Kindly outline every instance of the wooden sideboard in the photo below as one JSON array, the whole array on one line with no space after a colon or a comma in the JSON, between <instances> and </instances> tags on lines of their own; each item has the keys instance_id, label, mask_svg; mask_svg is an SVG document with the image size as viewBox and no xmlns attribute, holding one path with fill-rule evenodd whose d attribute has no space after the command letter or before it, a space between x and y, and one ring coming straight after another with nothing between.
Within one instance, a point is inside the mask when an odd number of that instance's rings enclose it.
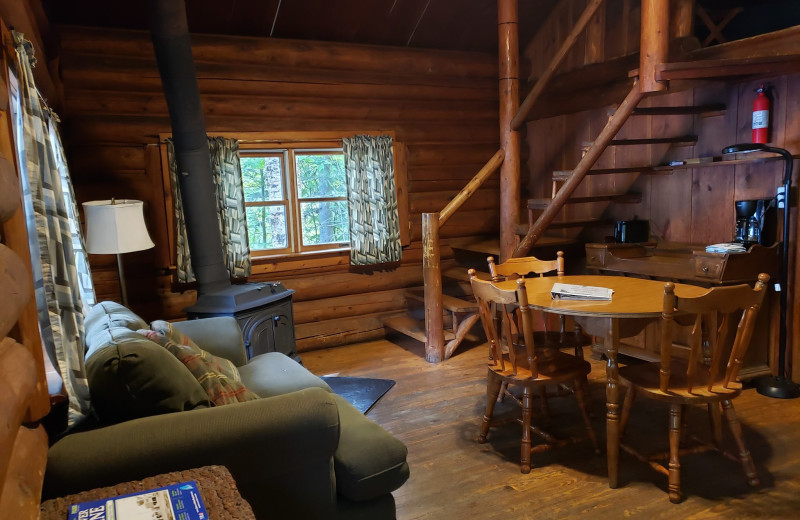
<instances>
[{"instance_id":1,"label":"wooden sideboard","mask_svg":"<svg viewBox=\"0 0 800 520\"><path fill-rule=\"evenodd\" d=\"M742 283L754 283L759 273L764 272L775 278L778 273L778 246L765 247L758 245L751 246L747 252L726 254L706 253L704 245L661 242L641 244L586 244L586 265L589 270L606 274L617 273L624 276L635 276L661 280L688 283L709 287ZM746 379L771 373L772 360L777 356L777 332L778 296L770 289L759 314L751 345L744 360L744 365L738 377ZM655 322L636 337L623 340L620 346L620 353L640 359L657 360L659 355L659 325ZM688 349L679 338L676 344L678 352L688 356Z\"/></svg>"}]
</instances>

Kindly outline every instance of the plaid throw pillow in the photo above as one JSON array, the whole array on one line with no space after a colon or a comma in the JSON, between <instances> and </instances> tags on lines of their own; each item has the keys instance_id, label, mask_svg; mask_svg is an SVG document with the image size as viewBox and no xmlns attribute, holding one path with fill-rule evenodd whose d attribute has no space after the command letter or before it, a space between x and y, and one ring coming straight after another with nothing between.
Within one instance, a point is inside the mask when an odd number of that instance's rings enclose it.
<instances>
[{"instance_id":1,"label":"plaid throw pillow","mask_svg":"<svg viewBox=\"0 0 800 520\"><path fill-rule=\"evenodd\" d=\"M150 325L150 329L158 333L180 345L187 346L200 353L208 360L219 365L221 373L225 375L230 381L240 382L241 378L237 368L230 360L221 357L215 356L201 349L193 340L173 326L172 323L161 320L155 320Z\"/></svg>"},{"instance_id":2,"label":"plaid throw pillow","mask_svg":"<svg viewBox=\"0 0 800 520\"><path fill-rule=\"evenodd\" d=\"M258 395L246 388L241 382L228 377L225 372L231 367L224 367L218 360L228 361L205 352L190 340L190 344L182 344L169 337L161 331L141 329L136 331L165 348L186 366L204 389L212 402L217 406L221 405L258 399Z\"/></svg>"}]
</instances>

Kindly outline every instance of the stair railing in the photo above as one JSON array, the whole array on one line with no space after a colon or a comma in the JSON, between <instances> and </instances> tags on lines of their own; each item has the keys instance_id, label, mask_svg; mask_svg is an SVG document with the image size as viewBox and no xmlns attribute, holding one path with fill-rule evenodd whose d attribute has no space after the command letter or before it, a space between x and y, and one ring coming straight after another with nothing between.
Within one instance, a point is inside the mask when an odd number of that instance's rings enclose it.
<instances>
[{"instance_id":1,"label":"stair railing","mask_svg":"<svg viewBox=\"0 0 800 520\"><path fill-rule=\"evenodd\" d=\"M443 322L442 285L439 232L441 227L481 186L500 166L504 160L505 154L502 149L497 151L456 196L439 213L422 213L422 222L423 269L425 324L426 337L425 348L425 357L428 362L438 363L446 359Z\"/></svg>"},{"instance_id":2,"label":"stair railing","mask_svg":"<svg viewBox=\"0 0 800 520\"><path fill-rule=\"evenodd\" d=\"M670 25L669 10L669 0L642 0L641 23L640 64L637 77L629 93L573 171L572 175L562 186L551 202L530 228L511 256L518 257L526 255L539 239L583 180L589 170L595 163L644 96L649 93L664 90L667 86L656 78L656 68L666 61L669 42ZM678 3L682 11L692 3L683 0ZM519 116L527 113L522 111L524 104L514 121L523 120Z\"/></svg>"}]
</instances>

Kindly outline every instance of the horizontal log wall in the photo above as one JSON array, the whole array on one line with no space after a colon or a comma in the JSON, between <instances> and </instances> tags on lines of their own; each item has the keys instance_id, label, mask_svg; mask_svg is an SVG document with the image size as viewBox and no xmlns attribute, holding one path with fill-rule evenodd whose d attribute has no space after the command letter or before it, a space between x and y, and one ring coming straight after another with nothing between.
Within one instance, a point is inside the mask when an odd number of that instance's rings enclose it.
<instances>
[{"instance_id":1,"label":"horizontal log wall","mask_svg":"<svg viewBox=\"0 0 800 520\"><path fill-rule=\"evenodd\" d=\"M256 261L251 280L278 280L294 291L296 330L300 351L382 336L381 318L404 309L403 288L421 284L420 213L440 210L498 149L496 56L490 55L329 43L197 35L192 41L208 132L338 131L394 130L397 141L407 147L409 202L412 240L398 269L367 274L350 272L347 255L325 255L321 258L291 258L278 262ZM174 292L169 274L169 255L158 135L171 128L148 33L62 27L62 70L65 89L64 131L68 157L79 201L113 197L144 199L148 226L157 248L124 256L130 305L146 319L183 317L182 309L195 301L194 291ZM497 232L499 214L498 185L495 178L442 228L443 239ZM119 300L115 257L95 255L90 257L99 298ZM453 255L444 247L445 258Z\"/></svg>"}]
</instances>

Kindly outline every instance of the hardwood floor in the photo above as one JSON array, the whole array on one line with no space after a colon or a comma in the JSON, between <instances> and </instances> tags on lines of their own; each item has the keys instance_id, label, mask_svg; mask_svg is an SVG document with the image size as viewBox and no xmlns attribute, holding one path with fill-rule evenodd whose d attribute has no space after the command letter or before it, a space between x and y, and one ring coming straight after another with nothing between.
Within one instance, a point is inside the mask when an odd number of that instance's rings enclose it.
<instances>
[{"instance_id":1,"label":"hardwood floor","mask_svg":"<svg viewBox=\"0 0 800 520\"><path fill-rule=\"evenodd\" d=\"M740 465L714 452L682 458L682 489L686 498L679 504L670 504L666 492L667 478L623 452L620 462L620 489L608 489L604 455L594 455L588 441L532 456L532 473L523 476L519 469L520 426L514 422L492 429L487 444L478 444L476 440L485 402L486 346L465 345L449 360L437 365L425 362L423 344L404 338L393 338L301 354L305 366L318 375L333 374L394 379L398 382L367 415L408 444L411 478L395 494L399 520L533 519L570 518L614 519L631 517L652 520L664 518L784 519L800 517L800 401L765 398L749 388L735 402L749 448L754 457L761 484L757 489L748 488ZM625 441L639 447L655 446L654 451L667 450L667 408L657 403L636 400ZM548 429L560 435L584 435L577 405L573 397L550 398L552 424ZM590 386L596 431L602 446L605 441L604 364L594 360ZM708 437L706 412L698 408L687 413L691 432ZM726 429L725 440L731 451L733 441ZM515 411L505 402L497 410Z\"/></svg>"}]
</instances>

